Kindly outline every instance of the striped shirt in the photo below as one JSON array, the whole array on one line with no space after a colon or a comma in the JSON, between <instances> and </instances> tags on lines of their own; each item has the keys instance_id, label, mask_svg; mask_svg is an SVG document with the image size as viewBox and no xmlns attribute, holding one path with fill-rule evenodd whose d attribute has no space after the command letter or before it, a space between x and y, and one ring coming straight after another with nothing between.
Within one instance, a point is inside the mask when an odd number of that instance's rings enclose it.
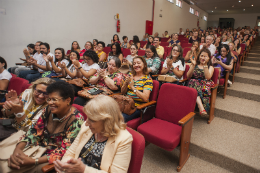
<instances>
[{"instance_id":1,"label":"striped shirt","mask_svg":"<svg viewBox=\"0 0 260 173\"><path fill-rule=\"evenodd\" d=\"M145 90L147 90L152 91L153 87L153 82L150 76L146 75L145 76L138 80L137 81L133 80L134 82L134 86L138 91L143 92ZM145 102L134 93L131 89L129 85L128 86L128 90L127 95L133 98L134 102L135 102L135 106L138 106Z\"/></svg>"}]
</instances>

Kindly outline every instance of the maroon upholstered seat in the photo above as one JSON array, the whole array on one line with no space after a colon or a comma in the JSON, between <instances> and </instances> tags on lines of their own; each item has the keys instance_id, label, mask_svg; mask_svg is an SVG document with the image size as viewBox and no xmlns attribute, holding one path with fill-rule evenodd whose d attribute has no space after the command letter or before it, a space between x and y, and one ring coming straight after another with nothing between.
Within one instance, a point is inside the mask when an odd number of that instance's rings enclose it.
<instances>
[{"instance_id":1,"label":"maroon upholstered seat","mask_svg":"<svg viewBox=\"0 0 260 173\"><path fill-rule=\"evenodd\" d=\"M138 55L140 56L144 56L145 54L145 50L138 50Z\"/></svg>"},{"instance_id":2,"label":"maroon upholstered seat","mask_svg":"<svg viewBox=\"0 0 260 173\"><path fill-rule=\"evenodd\" d=\"M170 151L174 149L181 142L180 157L178 171L180 171L189 157L188 150L189 152L189 144L193 122L195 113L193 112L195 108L197 95L197 91L195 89L177 85L173 84L165 83L161 87L157 101L157 104L154 118L138 126L137 130L144 136L147 141L156 145L166 150Z\"/></svg>"},{"instance_id":3,"label":"maroon upholstered seat","mask_svg":"<svg viewBox=\"0 0 260 173\"><path fill-rule=\"evenodd\" d=\"M125 57L129 55L131 55L130 49L124 49L123 52L123 56Z\"/></svg>"},{"instance_id":4,"label":"maroon upholstered seat","mask_svg":"<svg viewBox=\"0 0 260 173\"><path fill-rule=\"evenodd\" d=\"M25 79L17 77L12 77L10 80L9 84L8 85L8 91L11 90L11 89L16 91L18 96L19 95L24 91L24 90L23 86L29 83L29 81Z\"/></svg>"},{"instance_id":5,"label":"maroon upholstered seat","mask_svg":"<svg viewBox=\"0 0 260 173\"><path fill-rule=\"evenodd\" d=\"M132 147L131 160L129 166L128 173L140 173L141 165L142 165L142 161L144 153L145 145L145 140L143 136L137 132L132 129L127 127L126 129L131 133L133 138Z\"/></svg>"}]
</instances>

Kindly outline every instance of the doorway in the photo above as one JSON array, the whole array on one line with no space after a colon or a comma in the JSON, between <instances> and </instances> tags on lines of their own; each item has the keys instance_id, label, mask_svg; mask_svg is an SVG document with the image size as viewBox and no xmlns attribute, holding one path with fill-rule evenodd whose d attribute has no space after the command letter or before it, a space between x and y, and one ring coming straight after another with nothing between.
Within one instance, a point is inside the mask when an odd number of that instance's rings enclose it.
<instances>
[{"instance_id":1,"label":"doorway","mask_svg":"<svg viewBox=\"0 0 260 173\"><path fill-rule=\"evenodd\" d=\"M219 18L219 26L223 29L232 27L230 28L234 28L235 19L233 18Z\"/></svg>"}]
</instances>

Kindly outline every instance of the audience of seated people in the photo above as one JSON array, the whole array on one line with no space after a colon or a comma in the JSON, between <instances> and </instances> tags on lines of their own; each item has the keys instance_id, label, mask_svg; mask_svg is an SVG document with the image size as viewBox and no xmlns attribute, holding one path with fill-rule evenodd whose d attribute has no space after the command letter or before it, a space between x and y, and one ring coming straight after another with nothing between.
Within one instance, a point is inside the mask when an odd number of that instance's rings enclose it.
<instances>
[{"instance_id":1,"label":"audience of seated people","mask_svg":"<svg viewBox=\"0 0 260 173\"><path fill-rule=\"evenodd\" d=\"M73 89L68 83L64 82L57 82L50 84L47 88L47 93L48 97L46 101L48 105L43 111L35 125L29 129L27 133L23 135L15 147L14 151L10 151L10 157L8 160L8 166L13 169L21 169L24 167L30 167L30 172L38 172L44 166L53 163L56 159L61 160L66 151L71 145L76 138L79 132L84 121L83 115L74 107L72 105L74 98L74 94ZM47 149L41 157L37 159L34 159L24 154L24 148L27 146L38 146L43 147Z\"/></svg>"},{"instance_id":2,"label":"audience of seated people","mask_svg":"<svg viewBox=\"0 0 260 173\"><path fill-rule=\"evenodd\" d=\"M232 30L231 28L224 30L217 28L205 30L198 29L186 30L186 35L181 28L179 32L170 38L167 31L161 36L168 38L169 46L173 46L170 51L160 46L161 40L156 31L154 39L149 33L145 35L142 41L147 41L143 48L145 52L144 58L137 55L141 45L138 36L133 36L133 44L128 44L128 37L124 35L121 47L118 35L114 35L111 41L111 52L107 55L104 51L105 43L94 39L93 44L88 41L81 52L77 41L72 42L71 48L65 56L64 48L55 48L55 55L50 53L50 47L48 43L36 42L35 46L30 43L24 51L25 57L24 61L28 63L28 67L17 66L10 68L11 73L16 73L21 77L26 79L33 85L18 97L16 91L10 90L6 95L3 106L2 112L4 116L13 119L12 125L16 131L21 130L23 135L9 156L8 166L13 169L21 169L27 166L31 167L31 172L39 170L44 166L50 163L54 163L57 172L63 172L69 169L93 172L100 170L113 172L122 171L127 172L130 160L132 137L125 128L125 123L140 116L141 112L138 108L133 114L129 115L120 112L118 105L111 97L102 95L90 100L80 96L74 100L74 96L83 88L63 81L79 78L88 79L89 84L108 88L114 92L133 98L136 107L149 101L150 94L153 89L152 75L159 74L171 76L177 80L173 84L178 84L183 78L186 66L189 65L189 69L186 75L188 80L187 86L197 90L197 98L196 102L201 116L207 117L210 107L211 88L214 84L211 79L215 68L219 68L221 79L225 76L226 70L235 72L232 65L238 61L241 50L241 44L245 44L248 50L252 42L258 34L258 30L251 30L247 28ZM7 90L12 75L6 70L7 66L6 61L0 56L0 90ZM39 159L33 159L25 155L23 150L27 145L47 147L45 153ZM183 50L180 44L183 38L193 44L183 59ZM84 112L89 117L84 124L84 119L80 112L72 106L73 103L84 106ZM43 72L53 72L58 77L51 79L42 77ZM119 71L122 64L128 64L130 73L124 74ZM98 64L99 60L107 63L107 68L102 70ZM123 57L122 49L130 49L131 54ZM113 150L106 147L111 145L110 140L115 140L116 146L113 146ZM117 154L119 148L124 148L124 154ZM103 162L108 162L107 171L102 166ZM163 59L165 53L169 54L168 58ZM165 61L160 72L161 61ZM102 148L98 152L92 148ZM61 142L63 145L54 145ZM181 39L177 40L180 34ZM86 138L82 138L83 134Z\"/></svg>"}]
</instances>

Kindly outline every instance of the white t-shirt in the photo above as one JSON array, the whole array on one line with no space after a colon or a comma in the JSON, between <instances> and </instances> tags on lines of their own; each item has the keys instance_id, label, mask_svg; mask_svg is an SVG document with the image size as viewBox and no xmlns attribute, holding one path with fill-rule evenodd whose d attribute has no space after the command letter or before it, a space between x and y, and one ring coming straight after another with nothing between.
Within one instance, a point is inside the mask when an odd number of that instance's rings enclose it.
<instances>
[{"instance_id":1,"label":"white t-shirt","mask_svg":"<svg viewBox=\"0 0 260 173\"><path fill-rule=\"evenodd\" d=\"M100 66L96 63L93 64L89 66L86 62L85 65L84 63L82 67L84 71L88 72L92 69L96 69L96 70L100 69ZM85 77L84 76L84 78L85 78Z\"/></svg>"},{"instance_id":2,"label":"white t-shirt","mask_svg":"<svg viewBox=\"0 0 260 173\"><path fill-rule=\"evenodd\" d=\"M41 52L40 55L37 51L33 56L34 59L38 61L38 58L39 60L42 56Z\"/></svg>"},{"instance_id":3,"label":"white t-shirt","mask_svg":"<svg viewBox=\"0 0 260 173\"><path fill-rule=\"evenodd\" d=\"M183 65L181 60L177 60L179 61L172 63L172 67L175 68L179 68L179 71L185 71L186 65L185 67L185 62L184 64L184 65ZM179 78L174 74L172 70L170 70L167 72L167 76L168 75L172 76L179 80L182 80L183 79L183 75L181 78ZM168 58L164 61L163 68L167 68L167 60Z\"/></svg>"},{"instance_id":4,"label":"white t-shirt","mask_svg":"<svg viewBox=\"0 0 260 173\"><path fill-rule=\"evenodd\" d=\"M178 35L184 35L185 34L182 30L181 34ZM178 33L179 33L179 32L178 31Z\"/></svg>"},{"instance_id":5,"label":"white t-shirt","mask_svg":"<svg viewBox=\"0 0 260 173\"><path fill-rule=\"evenodd\" d=\"M6 69L1 73L0 74L0 80L6 79L10 81L10 80L12 77L12 76Z\"/></svg>"},{"instance_id":6,"label":"white t-shirt","mask_svg":"<svg viewBox=\"0 0 260 173\"><path fill-rule=\"evenodd\" d=\"M215 54L216 50L216 49L215 45L211 44L208 48L208 49L211 53L211 57L212 56ZM200 49L204 48L203 47L203 45L200 45Z\"/></svg>"},{"instance_id":7,"label":"white t-shirt","mask_svg":"<svg viewBox=\"0 0 260 173\"><path fill-rule=\"evenodd\" d=\"M223 44L229 44L229 42L227 41L225 42L220 42Z\"/></svg>"},{"instance_id":8,"label":"white t-shirt","mask_svg":"<svg viewBox=\"0 0 260 173\"><path fill-rule=\"evenodd\" d=\"M60 63L65 63L66 67L69 63L69 61L67 59L63 59ZM58 66L58 62L57 61L55 65L60 69L62 69ZM58 76L63 74L61 73L56 73ZM53 71L54 71L54 70L53 69Z\"/></svg>"},{"instance_id":9,"label":"white t-shirt","mask_svg":"<svg viewBox=\"0 0 260 173\"><path fill-rule=\"evenodd\" d=\"M39 57L38 61L37 59L37 64L44 66L46 66L46 62L43 57L42 55L41 57ZM55 61L55 56L51 53L50 52L47 56L49 55L53 57L53 61ZM43 72L45 71L39 68L38 69L39 72ZM50 62L49 61L50 67L52 67Z\"/></svg>"},{"instance_id":10,"label":"white t-shirt","mask_svg":"<svg viewBox=\"0 0 260 173\"><path fill-rule=\"evenodd\" d=\"M74 72L75 68L73 64L71 64L68 68L68 69L72 74ZM66 78L71 78L71 76L67 74ZM81 66L82 68L82 63L79 62Z\"/></svg>"}]
</instances>

